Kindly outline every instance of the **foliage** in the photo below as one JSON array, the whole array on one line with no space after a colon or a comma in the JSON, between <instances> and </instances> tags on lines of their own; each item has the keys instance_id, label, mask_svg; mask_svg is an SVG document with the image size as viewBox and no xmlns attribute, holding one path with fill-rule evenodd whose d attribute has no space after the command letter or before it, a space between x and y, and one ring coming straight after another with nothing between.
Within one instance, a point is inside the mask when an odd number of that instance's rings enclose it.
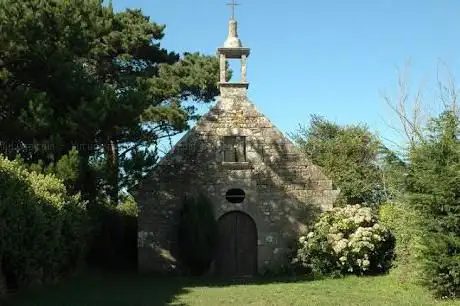
<instances>
[{"instance_id":1,"label":"foliage","mask_svg":"<svg viewBox=\"0 0 460 306\"><path fill-rule=\"evenodd\" d=\"M126 197L125 201L114 208L109 201L102 202L96 205L90 210L92 218L91 220L92 232L88 257L88 262L91 266L95 266L106 269L115 270L132 269L137 267L137 216L138 212L137 205L132 197Z\"/></svg>"},{"instance_id":2,"label":"foliage","mask_svg":"<svg viewBox=\"0 0 460 306\"><path fill-rule=\"evenodd\" d=\"M214 257L215 250L217 242L217 223L215 219L212 203L203 194L196 197L186 197L184 200L179 222L178 237L181 260L193 275L200 275L207 271L211 262Z\"/></svg>"},{"instance_id":3,"label":"foliage","mask_svg":"<svg viewBox=\"0 0 460 306\"><path fill-rule=\"evenodd\" d=\"M79 164L80 159L79 154L75 147L71 147L73 148L66 154L62 156L56 163L52 162L46 165L44 163L41 159L36 163L26 163L20 154L16 156L16 160L24 167L30 171L45 174L54 174L58 178L62 180L66 187L69 192L74 193L74 194L79 192L73 188L78 178Z\"/></svg>"},{"instance_id":4,"label":"foliage","mask_svg":"<svg viewBox=\"0 0 460 306\"><path fill-rule=\"evenodd\" d=\"M137 204L134 199L132 195L127 195L123 200L117 207L117 210L123 214L128 216L135 217L137 218L139 214L139 209Z\"/></svg>"},{"instance_id":5,"label":"foliage","mask_svg":"<svg viewBox=\"0 0 460 306\"><path fill-rule=\"evenodd\" d=\"M316 115L312 115L309 127L302 126L292 137L304 153L317 165L323 168L327 174L341 191L336 203L340 205L366 203L371 204L379 204L384 198L384 192L382 180L382 174L378 164L382 146L376 136L372 134L366 126L359 125L341 126Z\"/></svg>"},{"instance_id":6,"label":"foliage","mask_svg":"<svg viewBox=\"0 0 460 306\"><path fill-rule=\"evenodd\" d=\"M81 261L85 253L87 232L87 218L85 205L80 199L78 195L69 196L63 183L53 175L45 175L34 172L29 172L16 161L10 161L0 156L0 217L0 256L8 284L12 287L51 281L74 270Z\"/></svg>"},{"instance_id":7,"label":"foliage","mask_svg":"<svg viewBox=\"0 0 460 306\"><path fill-rule=\"evenodd\" d=\"M382 179L384 198L384 203L391 201L401 201L404 197L406 189L406 180L409 166L407 161L403 153L398 153L389 149L385 147L382 147L380 152L379 165L382 175Z\"/></svg>"},{"instance_id":8,"label":"foliage","mask_svg":"<svg viewBox=\"0 0 460 306\"><path fill-rule=\"evenodd\" d=\"M420 262L422 267L422 276L424 281L438 296L460 297L460 161L460 119L454 111L446 111L437 118L432 119L426 130L426 136L423 141L413 146L409 152L410 170L408 177L408 193L407 197L411 208L421 215L423 233L421 240Z\"/></svg>"},{"instance_id":9,"label":"foliage","mask_svg":"<svg viewBox=\"0 0 460 306\"><path fill-rule=\"evenodd\" d=\"M296 266L292 264L296 257L299 246L298 239L292 239L287 242L286 249L280 252L277 252L276 257L270 261L259 268L260 274L265 277L271 277L294 276L296 273Z\"/></svg>"},{"instance_id":10,"label":"foliage","mask_svg":"<svg viewBox=\"0 0 460 306\"><path fill-rule=\"evenodd\" d=\"M393 258L394 238L386 228L377 222L377 218L370 208L361 206L357 204L334 208L330 211L323 213L311 232L299 239L300 245L295 262L306 268L308 272L321 275L331 275L335 276L350 273L361 275L385 272L389 269Z\"/></svg>"},{"instance_id":11,"label":"foliage","mask_svg":"<svg viewBox=\"0 0 460 306\"><path fill-rule=\"evenodd\" d=\"M83 0L71 1L12 0L0 2L0 115L0 147L6 156L14 159L18 153L26 164L39 164L41 169L51 169L67 178L66 185L76 192L80 190L84 199L95 200L99 195L111 197L112 204L116 207L120 189L133 187L157 161L156 143L163 138L172 136L187 129L189 120L195 119L195 105L183 101L210 102L217 95L218 61L215 56L206 56L196 53L177 54L161 47L160 42L164 35L165 26L153 22L139 10L129 9L115 13L113 7L100 0ZM78 152L78 162L65 161L70 167L59 164L74 146Z\"/></svg>"},{"instance_id":12,"label":"foliage","mask_svg":"<svg viewBox=\"0 0 460 306\"><path fill-rule=\"evenodd\" d=\"M379 222L390 230L395 237L396 241L395 252L395 257L393 273L398 274L403 281L418 281L419 277L418 275L417 256L419 249L420 238L422 234L420 227L421 218L406 202L388 202L381 205L379 209Z\"/></svg>"},{"instance_id":13,"label":"foliage","mask_svg":"<svg viewBox=\"0 0 460 306\"><path fill-rule=\"evenodd\" d=\"M218 93L219 64L216 57L189 52L181 54L165 50L160 43L164 36L165 26L152 21L139 10L133 9L117 12L106 1L94 0L61 1L57 0L0 0L0 152L23 167L17 174L21 179L2 173L2 198L0 202L0 257L9 268L6 272L23 284L53 277L72 269L81 256L86 240L90 243L90 261L117 266L137 263L137 210L131 198L117 207L123 191L136 185L157 162L157 145L163 138L168 138L189 128L189 123L196 118L195 104L211 102ZM83 222L87 215L76 194L87 201L90 228ZM46 199L42 194L48 190L50 195ZM91 237L83 237L86 231L90 231Z\"/></svg>"}]
</instances>

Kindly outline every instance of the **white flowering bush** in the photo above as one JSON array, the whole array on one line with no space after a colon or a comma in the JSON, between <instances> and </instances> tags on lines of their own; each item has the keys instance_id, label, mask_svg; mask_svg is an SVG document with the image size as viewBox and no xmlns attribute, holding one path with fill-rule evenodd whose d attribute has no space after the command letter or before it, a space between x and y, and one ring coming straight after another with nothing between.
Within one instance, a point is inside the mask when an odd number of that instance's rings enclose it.
<instances>
[{"instance_id":1,"label":"white flowering bush","mask_svg":"<svg viewBox=\"0 0 460 306\"><path fill-rule=\"evenodd\" d=\"M358 274L371 274L384 272L390 268L394 252L395 240L390 231L378 223L377 216L373 213L371 208L358 205L348 205L344 207L337 207L322 214L319 220L314 226L313 230L305 236L300 237L297 255L294 261L309 272L324 275L341 275L349 273Z\"/></svg>"}]
</instances>

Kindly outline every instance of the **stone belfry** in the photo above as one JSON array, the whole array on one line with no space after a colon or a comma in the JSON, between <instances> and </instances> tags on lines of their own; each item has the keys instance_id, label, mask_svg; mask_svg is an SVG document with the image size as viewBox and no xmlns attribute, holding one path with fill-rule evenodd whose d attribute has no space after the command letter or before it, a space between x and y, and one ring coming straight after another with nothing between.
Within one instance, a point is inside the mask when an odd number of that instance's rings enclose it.
<instances>
[{"instance_id":1,"label":"stone belfry","mask_svg":"<svg viewBox=\"0 0 460 306\"><path fill-rule=\"evenodd\" d=\"M241 94L246 95L249 84L247 80L247 59L250 54L250 49L244 47L238 36L237 22L234 15L235 6L238 5L234 0L227 5L232 6L232 16L229 22L228 36L222 48L218 48L218 55L220 59L220 80L219 85L221 96L224 96L231 92L237 92ZM236 82L227 82L226 77L227 73L226 66L227 59L240 59L241 65L241 79Z\"/></svg>"}]
</instances>

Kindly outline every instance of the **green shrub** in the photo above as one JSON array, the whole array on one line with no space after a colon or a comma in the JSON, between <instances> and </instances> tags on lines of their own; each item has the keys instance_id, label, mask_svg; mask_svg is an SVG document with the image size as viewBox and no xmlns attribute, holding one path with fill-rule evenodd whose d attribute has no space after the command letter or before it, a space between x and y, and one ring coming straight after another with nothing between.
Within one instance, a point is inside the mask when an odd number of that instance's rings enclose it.
<instances>
[{"instance_id":1,"label":"green shrub","mask_svg":"<svg viewBox=\"0 0 460 306\"><path fill-rule=\"evenodd\" d=\"M212 204L205 196L200 195L197 197L188 197L184 200L182 210L180 216L180 220L178 232L179 250L181 261L189 270L193 275L201 275L207 271L213 258L217 242L217 224L214 215Z\"/></svg>"},{"instance_id":2,"label":"green shrub","mask_svg":"<svg viewBox=\"0 0 460 306\"><path fill-rule=\"evenodd\" d=\"M389 229L395 237L396 241L395 253L394 272L402 277L399 277L405 281L418 281L418 273L417 258L419 242L421 236L420 223L420 218L414 210L409 207L406 203L385 203L380 206L379 213L379 219L382 225L383 225Z\"/></svg>"},{"instance_id":3,"label":"green shrub","mask_svg":"<svg viewBox=\"0 0 460 306\"><path fill-rule=\"evenodd\" d=\"M139 209L135 200L131 195L125 197L121 203L117 206L117 210L124 215L129 216L135 217L137 218L139 214Z\"/></svg>"},{"instance_id":4,"label":"green shrub","mask_svg":"<svg viewBox=\"0 0 460 306\"><path fill-rule=\"evenodd\" d=\"M73 146L72 149L66 154L61 156L59 160L55 163L52 162L47 164L41 159L34 163L26 163L21 155L18 154L15 159L22 167L30 172L33 172L45 174L53 174L59 179L63 182L66 187L68 193L73 194L77 193L77 190L75 190L76 183L78 179L79 173L79 166L80 158L78 150Z\"/></svg>"},{"instance_id":5,"label":"green shrub","mask_svg":"<svg viewBox=\"0 0 460 306\"><path fill-rule=\"evenodd\" d=\"M46 175L30 172L23 167L16 161L10 161L0 156L0 221L0 256L9 287L14 287L52 281L67 273L73 271L81 261L84 255L87 230L87 224L86 205L80 199L78 195L69 196L63 183L53 175Z\"/></svg>"},{"instance_id":6,"label":"green shrub","mask_svg":"<svg viewBox=\"0 0 460 306\"><path fill-rule=\"evenodd\" d=\"M426 285L439 297L457 298L460 297L460 255L458 250L460 247L457 236L453 234L447 234L433 233L427 232L422 239L424 246L421 251L421 261L423 280Z\"/></svg>"},{"instance_id":7,"label":"green shrub","mask_svg":"<svg viewBox=\"0 0 460 306\"><path fill-rule=\"evenodd\" d=\"M114 270L136 268L137 264L137 205L132 197L129 197L116 207L106 202L98 202L91 210L91 217L92 231L90 243L90 248L88 256L88 263L99 268Z\"/></svg>"},{"instance_id":8,"label":"green shrub","mask_svg":"<svg viewBox=\"0 0 460 306\"><path fill-rule=\"evenodd\" d=\"M421 227L419 261L420 261L422 281L438 296L447 297L460 297L460 146L460 116L454 111L446 111L436 118L430 120L426 128L426 136L424 141L413 146L409 153L410 170L407 179L407 201L411 208L420 215Z\"/></svg>"},{"instance_id":9,"label":"green shrub","mask_svg":"<svg viewBox=\"0 0 460 306\"><path fill-rule=\"evenodd\" d=\"M344 207L337 207L322 214L318 222L314 225L314 229L306 236L299 238L299 248L294 262L298 264L314 275L329 275L336 276L351 273L359 275L385 272L390 268L393 257L394 245L394 238L386 228L377 222L377 218L370 208L357 205L348 205Z\"/></svg>"},{"instance_id":10,"label":"green shrub","mask_svg":"<svg viewBox=\"0 0 460 306\"><path fill-rule=\"evenodd\" d=\"M292 264L296 257L299 243L298 244L298 239L293 239L288 241L285 249L281 251L277 252L276 257L272 258L272 260L260 267L260 275L265 277L273 277L292 276L296 274L295 265Z\"/></svg>"}]
</instances>

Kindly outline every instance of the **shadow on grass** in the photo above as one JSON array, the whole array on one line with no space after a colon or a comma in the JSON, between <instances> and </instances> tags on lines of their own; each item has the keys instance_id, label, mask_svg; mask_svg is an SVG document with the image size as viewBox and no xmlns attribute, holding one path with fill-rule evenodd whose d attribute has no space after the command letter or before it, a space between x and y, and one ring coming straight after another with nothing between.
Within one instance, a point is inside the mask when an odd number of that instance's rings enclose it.
<instances>
[{"instance_id":1,"label":"shadow on grass","mask_svg":"<svg viewBox=\"0 0 460 306\"><path fill-rule=\"evenodd\" d=\"M14 294L0 304L6 306L39 306L83 305L87 306L122 305L147 305L151 306L162 305L172 305L181 306L185 304L175 302L176 297L189 293L195 287L222 287L242 285L260 285L278 283L292 283L308 280L304 278L284 277L261 277L234 279L227 280L205 277L197 278L170 277L162 275L140 275L133 272L113 273L90 271L53 286L46 286L34 289L28 289Z\"/></svg>"}]
</instances>

